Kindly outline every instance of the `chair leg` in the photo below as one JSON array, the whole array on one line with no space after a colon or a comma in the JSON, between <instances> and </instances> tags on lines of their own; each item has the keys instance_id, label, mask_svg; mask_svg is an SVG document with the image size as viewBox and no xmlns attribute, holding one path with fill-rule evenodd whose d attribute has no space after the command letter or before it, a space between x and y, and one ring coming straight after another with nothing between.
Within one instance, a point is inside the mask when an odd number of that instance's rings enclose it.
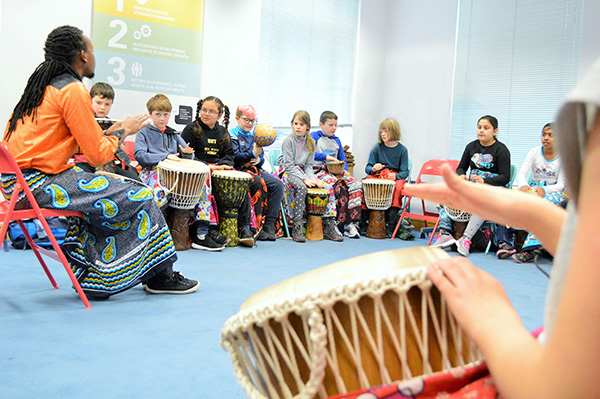
<instances>
[{"instance_id":1,"label":"chair leg","mask_svg":"<svg viewBox=\"0 0 600 399\"><path fill-rule=\"evenodd\" d=\"M395 237L400 226L403 221L405 214L407 211L408 204L410 204L410 201L412 197L408 197L407 203L403 209L399 219L393 232L391 237L392 241Z\"/></svg>"},{"instance_id":2,"label":"chair leg","mask_svg":"<svg viewBox=\"0 0 600 399\"><path fill-rule=\"evenodd\" d=\"M40 216L39 219L59 259L58 259L63 265L76 291L79 295L86 309L91 309L91 306L87 298L73 272L63 252L55 238L46 220L43 216Z\"/></svg>"},{"instance_id":3,"label":"chair leg","mask_svg":"<svg viewBox=\"0 0 600 399\"><path fill-rule=\"evenodd\" d=\"M29 234L27 229L21 220L16 220L21 229L29 245L33 251L43 269L50 281L54 289L58 289L59 288L56 282L48 268L43 258L40 253L39 248L34 242Z\"/></svg>"},{"instance_id":4,"label":"chair leg","mask_svg":"<svg viewBox=\"0 0 600 399\"><path fill-rule=\"evenodd\" d=\"M437 229L439 225L440 218L438 217L431 233L430 236L427 246L430 246L433 238Z\"/></svg>"},{"instance_id":5,"label":"chair leg","mask_svg":"<svg viewBox=\"0 0 600 399\"><path fill-rule=\"evenodd\" d=\"M287 237L291 237L290 233L289 232L289 228L285 211L285 208L282 202L280 205L280 206L282 217L283 222Z\"/></svg>"}]
</instances>

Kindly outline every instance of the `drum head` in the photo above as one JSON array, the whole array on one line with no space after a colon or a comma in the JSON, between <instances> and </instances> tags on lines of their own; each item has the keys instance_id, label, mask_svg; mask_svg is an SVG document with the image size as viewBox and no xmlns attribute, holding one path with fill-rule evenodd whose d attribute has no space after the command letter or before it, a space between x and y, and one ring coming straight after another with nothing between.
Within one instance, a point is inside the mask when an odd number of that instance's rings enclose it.
<instances>
[{"instance_id":1,"label":"drum head","mask_svg":"<svg viewBox=\"0 0 600 399\"><path fill-rule=\"evenodd\" d=\"M320 291L329 287L333 289L338 285L346 284L355 280L367 280L378 276L382 276L403 270L412 271L419 267L424 268L436 260L449 258L448 254L440 248L426 247L414 247L373 253L356 257L318 268L271 286L252 295L241 305L240 311L275 300L282 301L293 297L305 295L313 291Z\"/></svg>"},{"instance_id":2,"label":"drum head","mask_svg":"<svg viewBox=\"0 0 600 399\"><path fill-rule=\"evenodd\" d=\"M234 179L251 180L252 176L248 173L234 170L216 170L211 172L211 176L221 178L228 179Z\"/></svg>"},{"instance_id":3,"label":"drum head","mask_svg":"<svg viewBox=\"0 0 600 399\"><path fill-rule=\"evenodd\" d=\"M172 171L193 172L197 172L199 173L209 171L210 169L207 164L201 161L187 159L183 158L176 160L166 159L162 161L157 165L158 169L168 170Z\"/></svg>"},{"instance_id":4,"label":"drum head","mask_svg":"<svg viewBox=\"0 0 600 399\"><path fill-rule=\"evenodd\" d=\"M365 182L368 186L369 184L374 185L395 185L394 181L386 179L368 178L362 180L362 183L365 184Z\"/></svg>"},{"instance_id":5,"label":"drum head","mask_svg":"<svg viewBox=\"0 0 600 399\"><path fill-rule=\"evenodd\" d=\"M325 195L329 196L329 190L327 189L322 188L308 187L307 189L307 193L310 195Z\"/></svg>"}]
</instances>

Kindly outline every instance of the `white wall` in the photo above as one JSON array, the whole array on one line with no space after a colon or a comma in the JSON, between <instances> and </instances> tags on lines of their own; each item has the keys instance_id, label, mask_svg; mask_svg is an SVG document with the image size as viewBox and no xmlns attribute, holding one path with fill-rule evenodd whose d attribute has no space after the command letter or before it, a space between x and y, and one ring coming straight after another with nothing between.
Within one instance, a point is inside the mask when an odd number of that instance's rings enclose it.
<instances>
[{"instance_id":1,"label":"white wall","mask_svg":"<svg viewBox=\"0 0 600 399\"><path fill-rule=\"evenodd\" d=\"M47 1L43 0L2 0L2 6L0 30L0 85L3 89L3 94L0 98L0 125L4 132L4 126L21 95L30 75L43 60L44 56L43 48L46 37L54 28L63 25L75 25L89 35L91 28L92 1L64 0Z\"/></svg>"},{"instance_id":2,"label":"white wall","mask_svg":"<svg viewBox=\"0 0 600 399\"><path fill-rule=\"evenodd\" d=\"M370 76L379 81L375 84L367 83L372 92L357 92L357 101L378 99L373 105L379 109L369 115L369 135L359 134L354 139L355 144L370 148L377 139L378 124L384 119L390 117L399 120L402 133L402 143L409 149L409 156L413 162L413 176L416 177L423 162L432 158L447 158L449 151L450 114L457 10L459 0L431 0L426 2L408 1L389 1L383 17L367 20L366 15L362 16L360 53L374 41L381 44L376 47L385 54L376 54L371 63L382 62L374 71L369 68L359 70L359 77ZM360 120L366 117L357 106L355 121L357 133ZM359 164L366 164L368 152L360 151ZM377 1L365 0L363 4L364 13ZM374 36L384 30L385 34L383 40ZM372 55L367 53L360 56L370 59Z\"/></svg>"},{"instance_id":3,"label":"white wall","mask_svg":"<svg viewBox=\"0 0 600 399\"><path fill-rule=\"evenodd\" d=\"M582 78L583 76L589 68L600 55L600 1L594 0L585 0L581 42L579 66L579 78Z\"/></svg>"}]
</instances>

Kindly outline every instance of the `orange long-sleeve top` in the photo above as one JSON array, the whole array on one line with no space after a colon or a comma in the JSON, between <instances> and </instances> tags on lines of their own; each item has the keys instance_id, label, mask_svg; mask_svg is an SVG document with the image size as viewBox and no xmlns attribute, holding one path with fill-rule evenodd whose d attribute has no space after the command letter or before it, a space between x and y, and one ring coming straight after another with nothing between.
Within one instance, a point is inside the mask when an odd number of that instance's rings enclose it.
<instances>
[{"instance_id":1,"label":"orange long-sleeve top","mask_svg":"<svg viewBox=\"0 0 600 399\"><path fill-rule=\"evenodd\" d=\"M89 163L93 166L100 166L107 163L113 159L118 146L118 137L105 136L95 119L90 96L82 82L69 74L64 74L55 78L46 88L42 103L38 108L36 118L26 117L18 123L10 138L6 140L8 124L5 130L3 141L15 158L19 167L23 169L31 168L40 170L48 174L57 174L73 166L67 163L79 147Z\"/></svg>"}]
</instances>

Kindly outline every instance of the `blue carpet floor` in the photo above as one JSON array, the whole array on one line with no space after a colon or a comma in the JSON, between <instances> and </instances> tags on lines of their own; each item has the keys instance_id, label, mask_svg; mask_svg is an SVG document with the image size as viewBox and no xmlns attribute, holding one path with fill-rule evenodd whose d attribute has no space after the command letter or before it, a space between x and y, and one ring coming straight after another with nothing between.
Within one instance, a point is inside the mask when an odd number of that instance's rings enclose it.
<instances>
[{"instance_id":1,"label":"blue carpet floor","mask_svg":"<svg viewBox=\"0 0 600 399\"><path fill-rule=\"evenodd\" d=\"M192 251L180 252L176 268L188 277L200 280L203 285L196 294L177 296L154 296L145 293L140 286L104 301L93 301L91 310L86 310L73 290L62 266L51 260L47 261L61 289L53 290L32 252L12 249L8 252L0 252L0 398L173 398L188 397L211 398L246 398L235 378L228 354L220 347L220 330L226 319L237 313L240 305L251 294L274 283L301 273L339 260L372 252L411 246L427 245L423 238L410 242L360 238L337 243L326 241L299 244L287 239L263 243L254 248L228 248L220 253ZM520 265L510 260L500 261L492 254L473 253L469 259L495 276L503 283L525 326L532 329L542 324L542 310L548 280L532 264ZM547 271L551 266L550 260L542 260L541 264Z\"/></svg>"}]
</instances>

